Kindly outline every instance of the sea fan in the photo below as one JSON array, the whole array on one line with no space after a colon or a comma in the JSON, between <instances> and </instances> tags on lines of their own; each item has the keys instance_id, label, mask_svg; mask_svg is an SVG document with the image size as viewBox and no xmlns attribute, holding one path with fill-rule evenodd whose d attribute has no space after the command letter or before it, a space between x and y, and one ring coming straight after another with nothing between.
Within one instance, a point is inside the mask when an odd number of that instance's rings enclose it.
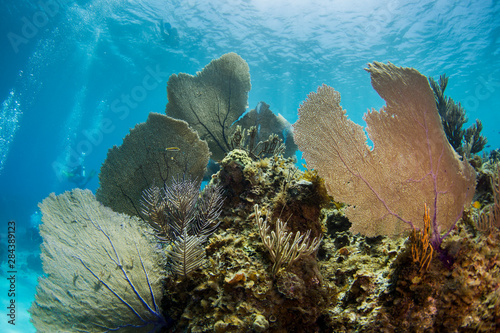
<instances>
[{"instance_id":1,"label":"sea fan","mask_svg":"<svg viewBox=\"0 0 500 333\"><path fill-rule=\"evenodd\" d=\"M117 213L99 203L89 190L76 189L57 196L52 194L39 205L43 215L40 230L43 240L41 256L45 275L39 279L35 300L30 309L33 324L38 332L156 332L165 329L167 323L159 302L163 294L164 264L164 255L157 248L157 242L151 235L150 227L138 218Z\"/></svg>"}]
</instances>

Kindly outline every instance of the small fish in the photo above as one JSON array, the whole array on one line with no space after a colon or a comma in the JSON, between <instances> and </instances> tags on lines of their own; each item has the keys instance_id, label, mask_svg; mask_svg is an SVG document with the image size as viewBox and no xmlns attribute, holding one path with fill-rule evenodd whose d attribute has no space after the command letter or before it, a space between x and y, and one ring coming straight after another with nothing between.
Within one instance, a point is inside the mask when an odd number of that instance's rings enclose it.
<instances>
[{"instance_id":1,"label":"small fish","mask_svg":"<svg viewBox=\"0 0 500 333\"><path fill-rule=\"evenodd\" d=\"M180 148L176 147L169 147L165 148L165 151L171 151L175 152L180 151Z\"/></svg>"},{"instance_id":2,"label":"small fish","mask_svg":"<svg viewBox=\"0 0 500 333\"><path fill-rule=\"evenodd\" d=\"M476 209L480 209L481 207L481 203L479 201L475 201L472 205L472 207Z\"/></svg>"}]
</instances>

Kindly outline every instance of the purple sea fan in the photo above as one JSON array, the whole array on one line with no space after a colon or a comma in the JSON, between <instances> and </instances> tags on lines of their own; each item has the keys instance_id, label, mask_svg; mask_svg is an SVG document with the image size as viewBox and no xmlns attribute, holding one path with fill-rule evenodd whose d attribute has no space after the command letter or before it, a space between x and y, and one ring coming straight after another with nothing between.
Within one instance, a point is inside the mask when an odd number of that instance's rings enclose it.
<instances>
[{"instance_id":1,"label":"purple sea fan","mask_svg":"<svg viewBox=\"0 0 500 333\"><path fill-rule=\"evenodd\" d=\"M155 248L156 242L148 225L138 218L116 213L100 204L89 190L76 189L57 196L52 194L39 205L43 215L40 230L43 240L41 256L45 275L39 279L35 300L30 308L31 320L38 332L156 332L167 327L167 322L160 305L160 301L163 294L163 281L166 275L164 268L164 255Z\"/></svg>"},{"instance_id":2,"label":"purple sea fan","mask_svg":"<svg viewBox=\"0 0 500 333\"><path fill-rule=\"evenodd\" d=\"M317 93L311 93L299 109L299 119L294 125L294 139L302 151L309 167L316 169L324 179L328 192L338 201L347 203L346 215L352 223L351 231L369 236L398 234L408 228L424 228L422 217L425 203L430 207L432 220L432 246L438 250L442 241L461 217L464 205L471 202L475 187L475 172L468 162L461 160L447 141L427 78L414 69L397 67L392 64L375 62L366 69L371 75L372 86L388 104L379 111L372 110L363 116L367 124L366 131L373 144L373 149L366 144L367 139L362 127L348 119L340 104L340 94L332 88L325 85L319 87Z\"/></svg>"}]
</instances>

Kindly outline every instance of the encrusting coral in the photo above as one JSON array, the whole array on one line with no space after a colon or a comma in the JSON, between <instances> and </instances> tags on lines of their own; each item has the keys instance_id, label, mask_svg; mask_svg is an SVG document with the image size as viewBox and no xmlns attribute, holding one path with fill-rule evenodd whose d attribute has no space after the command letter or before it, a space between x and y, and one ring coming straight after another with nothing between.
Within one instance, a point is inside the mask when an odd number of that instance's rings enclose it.
<instances>
[{"instance_id":1,"label":"encrusting coral","mask_svg":"<svg viewBox=\"0 0 500 333\"><path fill-rule=\"evenodd\" d=\"M141 207L140 202L143 190L155 183L163 186L181 173L194 179L201 179L205 171L210 155L206 142L200 139L197 133L190 128L186 122L156 113L150 113L146 122L136 125L124 139L120 147L115 146L109 150L99 175L100 185L96 192L96 197L100 202L118 212L141 217Z\"/></svg>"},{"instance_id":2,"label":"encrusting coral","mask_svg":"<svg viewBox=\"0 0 500 333\"><path fill-rule=\"evenodd\" d=\"M492 199L492 203L484 207L481 211L475 218L476 223L479 229L483 231L491 231L495 229L495 228L500 229L500 162L495 164L496 169L496 173L491 177Z\"/></svg>"},{"instance_id":3,"label":"encrusting coral","mask_svg":"<svg viewBox=\"0 0 500 333\"><path fill-rule=\"evenodd\" d=\"M208 263L204 268L193 273L189 279L170 278L166 284L167 306L177 325L177 329L195 332L252 332L308 331L312 327L318 327L316 320L335 298L335 287L323 283L314 253L305 254L273 275L273 259L260 237L254 205L259 204L259 211L271 218L277 209L281 210L282 206L275 203L276 196L284 196L279 202L288 202L307 211L309 206L319 205L319 201L311 202L309 196L314 196L316 190L306 185L296 187L302 174L293 166L293 160L277 156L256 160L249 157L247 152L239 149L230 152L221 162L221 170L212 178L211 183L222 187L226 197L219 228L209 240L207 250ZM297 214L283 217L288 221L286 230L290 235L305 234L302 229L322 230L318 207L318 215L300 214L297 207ZM285 182L296 190L283 192ZM319 236L310 248L316 248L319 243Z\"/></svg>"},{"instance_id":4,"label":"encrusting coral","mask_svg":"<svg viewBox=\"0 0 500 333\"><path fill-rule=\"evenodd\" d=\"M462 215L463 207L471 202L475 187L475 172L468 162L461 160L447 141L427 78L414 69L397 67L376 62L368 66L373 86L388 105L379 112L373 110L365 115L366 130L373 143L373 149L367 146L363 128L349 120L340 105L340 94L328 86L319 87L318 92L310 94L299 110L299 119L294 125L295 141L303 152L309 167L316 169L324 179L329 193L337 200L347 204L346 215L352 223L351 230L368 236L400 234L404 229L423 228L421 208L424 203L429 205L432 218L432 246L437 249L443 238L441 231L449 232Z\"/></svg>"}]
</instances>

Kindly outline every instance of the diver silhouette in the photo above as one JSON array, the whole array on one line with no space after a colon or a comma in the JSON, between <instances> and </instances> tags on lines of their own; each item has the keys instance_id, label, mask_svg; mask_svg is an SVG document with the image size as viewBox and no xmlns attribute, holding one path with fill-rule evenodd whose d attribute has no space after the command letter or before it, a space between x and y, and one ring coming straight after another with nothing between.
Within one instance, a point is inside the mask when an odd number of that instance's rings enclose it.
<instances>
[{"instance_id":1,"label":"diver silhouette","mask_svg":"<svg viewBox=\"0 0 500 333\"><path fill-rule=\"evenodd\" d=\"M62 169L62 174L69 180L67 181L74 183L77 187L81 188L85 187L92 178L96 175L96 172L93 168L87 176L85 167L83 163L86 154L82 154L78 165L68 171Z\"/></svg>"},{"instance_id":2,"label":"diver silhouette","mask_svg":"<svg viewBox=\"0 0 500 333\"><path fill-rule=\"evenodd\" d=\"M163 39L166 43L168 46L173 47L175 48L179 46L179 37L177 29L172 27L170 23L166 22L165 23L163 19L161 21L160 28L161 34Z\"/></svg>"}]
</instances>

